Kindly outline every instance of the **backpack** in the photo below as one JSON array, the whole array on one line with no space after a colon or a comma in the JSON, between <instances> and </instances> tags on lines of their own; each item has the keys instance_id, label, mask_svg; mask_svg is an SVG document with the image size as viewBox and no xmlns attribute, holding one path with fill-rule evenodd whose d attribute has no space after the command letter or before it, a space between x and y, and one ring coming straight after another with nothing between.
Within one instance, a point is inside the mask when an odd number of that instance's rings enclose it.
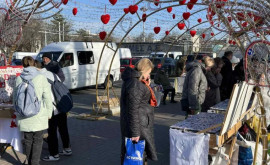
<instances>
[{"instance_id":1,"label":"backpack","mask_svg":"<svg viewBox=\"0 0 270 165\"><path fill-rule=\"evenodd\" d=\"M68 89L62 82L58 80L57 76L53 73L54 77L54 81L48 79L48 81L51 85L52 92L54 96L55 100L55 105L58 111L59 110L61 112L66 113L70 111L72 109L73 105L73 100L71 95Z\"/></svg>"},{"instance_id":2,"label":"backpack","mask_svg":"<svg viewBox=\"0 0 270 165\"><path fill-rule=\"evenodd\" d=\"M16 94L15 111L16 112L22 117L27 118L37 115L39 112L41 107L41 103L38 98L35 92L35 88L33 83L32 80L26 80L21 77L22 78L22 82L18 85L18 89Z\"/></svg>"}]
</instances>

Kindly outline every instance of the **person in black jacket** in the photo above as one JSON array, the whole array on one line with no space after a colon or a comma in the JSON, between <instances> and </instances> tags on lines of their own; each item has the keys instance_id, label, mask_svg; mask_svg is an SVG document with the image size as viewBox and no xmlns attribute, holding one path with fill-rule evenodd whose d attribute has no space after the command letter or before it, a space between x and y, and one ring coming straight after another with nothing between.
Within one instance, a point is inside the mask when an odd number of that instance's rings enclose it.
<instances>
[{"instance_id":1,"label":"person in black jacket","mask_svg":"<svg viewBox=\"0 0 270 165\"><path fill-rule=\"evenodd\" d=\"M49 71L53 73L58 74L56 75L60 78L61 82L64 82L65 78L64 74L61 68L58 63L58 62L52 60L52 54L50 53L44 53L42 57L44 67Z\"/></svg>"},{"instance_id":2,"label":"person in black jacket","mask_svg":"<svg viewBox=\"0 0 270 165\"><path fill-rule=\"evenodd\" d=\"M230 98L233 88L234 82L233 77L233 73L232 64L230 60L231 60L233 56L233 52L231 51L226 51L223 56L222 59L224 63L224 65L221 70L222 77L223 77L220 89L221 97L221 101L225 100Z\"/></svg>"},{"instance_id":3,"label":"person in black jacket","mask_svg":"<svg viewBox=\"0 0 270 165\"><path fill-rule=\"evenodd\" d=\"M157 160L157 156L154 141L154 134L153 130L154 120L154 106L157 105L152 103L155 102L154 95L150 87L150 73L153 68L153 64L149 59L143 58L136 65L135 69L130 68L126 68L122 75L123 84L121 91L120 114L120 122L122 138L121 155L121 164L123 164L124 158L126 152L125 143L125 138L132 138L132 141L138 142L140 140L145 140L145 149L144 158L146 163L146 159Z\"/></svg>"}]
</instances>

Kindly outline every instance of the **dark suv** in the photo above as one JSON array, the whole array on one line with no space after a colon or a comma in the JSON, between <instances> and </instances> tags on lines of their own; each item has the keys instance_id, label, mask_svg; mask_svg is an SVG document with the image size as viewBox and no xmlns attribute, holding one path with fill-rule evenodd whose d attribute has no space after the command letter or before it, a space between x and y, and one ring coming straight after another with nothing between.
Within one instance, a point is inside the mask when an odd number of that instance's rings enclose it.
<instances>
[{"instance_id":1,"label":"dark suv","mask_svg":"<svg viewBox=\"0 0 270 165\"><path fill-rule=\"evenodd\" d=\"M167 75L170 76L174 76L175 74L175 60L171 58L149 58L152 62L154 64L154 68L152 72L151 71L151 75L155 75L157 73L158 69L163 68L164 68Z\"/></svg>"}]
</instances>

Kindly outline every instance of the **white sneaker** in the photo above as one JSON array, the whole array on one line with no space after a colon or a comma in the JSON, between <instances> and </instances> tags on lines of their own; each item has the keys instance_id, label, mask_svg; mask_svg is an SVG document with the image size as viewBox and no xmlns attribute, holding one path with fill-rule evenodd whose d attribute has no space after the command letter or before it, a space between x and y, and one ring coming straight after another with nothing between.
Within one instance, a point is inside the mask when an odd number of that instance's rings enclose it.
<instances>
[{"instance_id":1,"label":"white sneaker","mask_svg":"<svg viewBox=\"0 0 270 165\"><path fill-rule=\"evenodd\" d=\"M61 155L69 156L72 155L72 151L71 148L64 148L62 152L59 152L60 156Z\"/></svg>"},{"instance_id":2,"label":"white sneaker","mask_svg":"<svg viewBox=\"0 0 270 165\"><path fill-rule=\"evenodd\" d=\"M58 161L60 158L58 154L53 156L50 155L43 158L41 159L44 161Z\"/></svg>"}]
</instances>

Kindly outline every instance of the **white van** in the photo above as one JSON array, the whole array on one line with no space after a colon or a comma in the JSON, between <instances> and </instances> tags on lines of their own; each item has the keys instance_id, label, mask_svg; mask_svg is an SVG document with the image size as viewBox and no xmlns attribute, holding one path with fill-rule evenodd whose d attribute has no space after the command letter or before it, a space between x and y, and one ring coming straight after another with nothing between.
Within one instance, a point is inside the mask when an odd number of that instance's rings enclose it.
<instances>
[{"instance_id":1,"label":"white van","mask_svg":"<svg viewBox=\"0 0 270 165\"><path fill-rule=\"evenodd\" d=\"M74 89L83 87L87 86L96 85L96 77L99 58L100 58L102 49L104 45L104 42L59 42L57 43L52 43L43 48L37 57L37 60L42 61L42 57L45 52L49 52L52 53L53 59L54 61L58 61L64 73L65 77L64 84L70 89ZM105 47L101 61L99 70L98 83L103 85L107 84L107 78L110 65L114 52L112 49ZM120 65L119 52L117 52L112 65L111 72L109 76L109 85L112 86L114 81L120 80ZM108 43L109 46L114 49L118 48L115 43Z\"/></svg>"},{"instance_id":2,"label":"white van","mask_svg":"<svg viewBox=\"0 0 270 165\"><path fill-rule=\"evenodd\" d=\"M166 56L166 52L152 52L149 57L152 58L156 58L156 57L160 58L161 56L161 58ZM178 52L174 51L173 52L169 52L167 53L167 57L169 57L175 59L178 55L182 55L182 52Z\"/></svg>"},{"instance_id":3,"label":"white van","mask_svg":"<svg viewBox=\"0 0 270 165\"><path fill-rule=\"evenodd\" d=\"M10 65L22 65L22 58L26 56L30 56L34 58L35 59L38 53L32 52L14 52L12 58L12 64Z\"/></svg>"},{"instance_id":4,"label":"white van","mask_svg":"<svg viewBox=\"0 0 270 165\"><path fill-rule=\"evenodd\" d=\"M119 48L119 51L120 59L123 58L132 58L131 52L129 48Z\"/></svg>"}]
</instances>

